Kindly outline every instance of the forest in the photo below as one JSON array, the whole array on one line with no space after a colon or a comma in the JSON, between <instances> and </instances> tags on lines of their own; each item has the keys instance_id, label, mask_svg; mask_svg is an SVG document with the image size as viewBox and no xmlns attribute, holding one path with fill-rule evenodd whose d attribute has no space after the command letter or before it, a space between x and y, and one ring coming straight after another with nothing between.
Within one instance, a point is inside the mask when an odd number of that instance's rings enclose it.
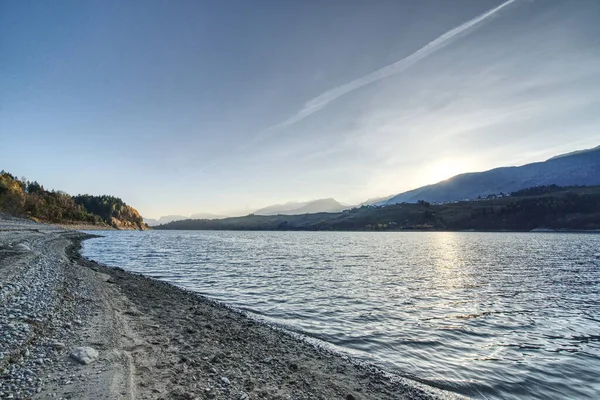
<instances>
[{"instance_id":1,"label":"forest","mask_svg":"<svg viewBox=\"0 0 600 400\"><path fill-rule=\"evenodd\" d=\"M31 219L40 222L67 224L82 224L111 227L119 229L143 229L147 228L138 212L119 198L112 196L104 196L81 195L73 196L61 191L47 190L36 181L30 181L23 178L19 178L5 171L0 171L0 211L7 214Z\"/></svg>"}]
</instances>

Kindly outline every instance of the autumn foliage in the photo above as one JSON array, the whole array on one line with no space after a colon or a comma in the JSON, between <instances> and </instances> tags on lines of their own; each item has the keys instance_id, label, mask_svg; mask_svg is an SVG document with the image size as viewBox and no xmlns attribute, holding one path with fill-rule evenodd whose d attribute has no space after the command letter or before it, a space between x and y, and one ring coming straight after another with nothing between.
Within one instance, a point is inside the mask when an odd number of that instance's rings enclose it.
<instances>
[{"instance_id":1,"label":"autumn foliage","mask_svg":"<svg viewBox=\"0 0 600 400\"><path fill-rule=\"evenodd\" d=\"M0 171L0 211L11 215L25 217L45 222L60 223L81 223L97 225L107 225L119 228L123 227L141 229L144 225L141 217L135 209L129 206L120 199L112 196L98 196L84 195L72 196L62 191L46 190L42 185L35 181L29 181L23 178L19 179L6 171Z\"/></svg>"}]
</instances>

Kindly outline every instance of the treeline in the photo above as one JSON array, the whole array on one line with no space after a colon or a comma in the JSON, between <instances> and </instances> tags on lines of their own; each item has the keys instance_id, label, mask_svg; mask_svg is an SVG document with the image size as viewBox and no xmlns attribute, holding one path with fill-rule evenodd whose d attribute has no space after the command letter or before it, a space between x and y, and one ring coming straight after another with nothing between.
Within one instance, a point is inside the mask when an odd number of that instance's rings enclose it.
<instances>
[{"instance_id":1,"label":"treeline","mask_svg":"<svg viewBox=\"0 0 600 400\"><path fill-rule=\"evenodd\" d=\"M108 223L114 223L114 220L133 223L137 225L143 225L143 219L135 209L129 206L119 198L112 196L105 195L99 196L86 195L78 195L73 197L74 202L81 206L89 212L100 217L104 221Z\"/></svg>"},{"instance_id":2,"label":"treeline","mask_svg":"<svg viewBox=\"0 0 600 400\"><path fill-rule=\"evenodd\" d=\"M600 230L600 187L579 187L563 188L554 185L532 188L513 193L510 197L497 201L479 202L470 206L468 212L455 214L451 217L447 216L444 221L454 229L470 229L526 231L536 229L569 230Z\"/></svg>"},{"instance_id":3,"label":"treeline","mask_svg":"<svg viewBox=\"0 0 600 400\"><path fill-rule=\"evenodd\" d=\"M320 213L316 214L263 216L250 215L243 217L214 220L190 220L178 221L156 227L155 229L243 230L313 230L372 231L439 230L457 231L466 230L501 231L528 231L536 229L571 230L600 230L600 187L560 187L554 185L528 189L513 193L509 196L473 201L469 201L441 204L432 204L422 201L415 204L404 203L381 207L365 206L337 213Z\"/></svg>"},{"instance_id":4,"label":"treeline","mask_svg":"<svg viewBox=\"0 0 600 400\"><path fill-rule=\"evenodd\" d=\"M15 176L5 171L0 171L0 211L12 215L30 218L41 222L62 223L79 223L97 225L105 225L117 228L138 229L146 228L142 218L136 210L125 203L120 199L112 196L99 196L83 195L73 196L61 191L47 190L36 181L29 181L25 179L19 179Z\"/></svg>"},{"instance_id":5,"label":"treeline","mask_svg":"<svg viewBox=\"0 0 600 400\"><path fill-rule=\"evenodd\" d=\"M521 197L524 196L537 196L557 192L564 191L567 189L575 190L583 187L580 186L576 186L568 188L559 186L555 184L551 184L553 185L548 185L536 186L516 191L512 192L511 196Z\"/></svg>"}]
</instances>

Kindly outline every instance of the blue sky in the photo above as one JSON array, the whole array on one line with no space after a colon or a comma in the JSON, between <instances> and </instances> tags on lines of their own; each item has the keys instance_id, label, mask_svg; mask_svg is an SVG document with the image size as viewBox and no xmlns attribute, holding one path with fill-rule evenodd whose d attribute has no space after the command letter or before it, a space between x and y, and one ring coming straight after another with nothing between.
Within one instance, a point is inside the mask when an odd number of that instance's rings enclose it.
<instances>
[{"instance_id":1,"label":"blue sky","mask_svg":"<svg viewBox=\"0 0 600 400\"><path fill-rule=\"evenodd\" d=\"M457 173L542 160L555 154L600 145L600 2L592 0L543 0L333 1L15 1L0 1L0 168L70 193L114 194L136 207L145 217L202 212L225 214L245 213L273 203L329 197L355 204L371 197L389 195L444 179Z\"/></svg>"}]
</instances>

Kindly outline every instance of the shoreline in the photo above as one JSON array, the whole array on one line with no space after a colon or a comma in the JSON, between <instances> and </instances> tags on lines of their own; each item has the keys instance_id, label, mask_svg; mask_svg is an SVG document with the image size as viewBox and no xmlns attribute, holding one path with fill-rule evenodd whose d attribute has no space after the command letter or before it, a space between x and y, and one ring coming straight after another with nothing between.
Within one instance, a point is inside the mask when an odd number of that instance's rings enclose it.
<instances>
[{"instance_id":1,"label":"shoreline","mask_svg":"<svg viewBox=\"0 0 600 400\"><path fill-rule=\"evenodd\" d=\"M403 378L393 378L372 366L355 364L345 357L310 344L278 329L256 321L223 304L165 282L99 264L83 257L79 252L82 241L94 236L82 232L64 231L45 225L13 221L6 227L0 219L0 239L0 325L10 330L10 335L0 335L0 398L24 398L49 399L53 398L202 399L444 399L464 397ZM70 349L77 346L90 346L99 351L99 359L88 365L80 365L69 358Z\"/></svg>"},{"instance_id":2,"label":"shoreline","mask_svg":"<svg viewBox=\"0 0 600 400\"><path fill-rule=\"evenodd\" d=\"M386 230L346 230L338 229L334 230L300 229L214 229L167 229L156 227L150 230L157 231L170 231L174 232L181 231L196 231L200 232L204 231L213 232L335 232L379 233L420 233L424 232L435 233L551 233L571 233L594 234L600 234L600 229L591 229L587 230L581 229L542 229L520 230L491 230L477 229L455 230L427 229L408 229Z\"/></svg>"}]
</instances>

